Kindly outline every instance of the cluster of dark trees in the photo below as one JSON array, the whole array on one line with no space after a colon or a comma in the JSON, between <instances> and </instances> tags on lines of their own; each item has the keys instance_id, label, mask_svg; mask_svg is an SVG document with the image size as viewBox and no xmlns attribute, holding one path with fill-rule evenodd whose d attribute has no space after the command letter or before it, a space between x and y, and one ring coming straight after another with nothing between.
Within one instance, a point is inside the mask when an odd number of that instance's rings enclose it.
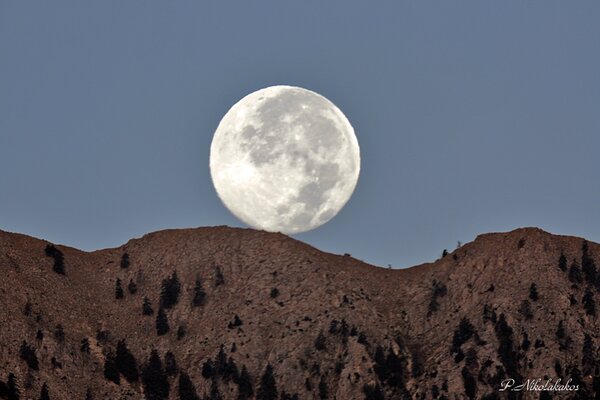
<instances>
[{"instance_id":1,"label":"cluster of dark trees","mask_svg":"<svg viewBox=\"0 0 600 400\"><path fill-rule=\"evenodd\" d=\"M123 299L124 297L124 290L122 286L122 281L119 279L116 280L115 289L115 298L118 299ZM130 279L129 283L127 286L128 292L133 295L137 293L137 284L132 280L134 279Z\"/></svg>"},{"instance_id":2,"label":"cluster of dark trees","mask_svg":"<svg viewBox=\"0 0 600 400\"><path fill-rule=\"evenodd\" d=\"M558 324L557 328L556 333L555 333L557 341L559 345L559 351L563 351L569 349L572 343L572 341L571 337L567 334L563 319Z\"/></svg>"},{"instance_id":3,"label":"cluster of dark trees","mask_svg":"<svg viewBox=\"0 0 600 400\"><path fill-rule=\"evenodd\" d=\"M322 330L321 330L315 340L314 344L316 349L320 351L322 351L326 350L326 338Z\"/></svg>"},{"instance_id":4,"label":"cluster of dark trees","mask_svg":"<svg viewBox=\"0 0 600 400\"><path fill-rule=\"evenodd\" d=\"M170 328L168 321L168 318L166 313L164 307L160 306L158 311L156 319L156 327L157 335L160 336L165 335L169 332Z\"/></svg>"},{"instance_id":5,"label":"cluster of dark trees","mask_svg":"<svg viewBox=\"0 0 600 400\"><path fill-rule=\"evenodd\" d=\"M428 306L428 317L434 312L439 311L439 304L437 300L441 297L444 297L447 293L447 288L445 284L436 280L433 280L432 285L431 294L431 298L430 302Z\"/></svg>"},{"instance_id":6,"label":"cluster of dark trees","mask_svg":"<svg viewBox=\"0 0 600 400\"><path fill-rule=\"evenodd\" d=\"M176 271L162 281L160 294L159 307L166 309L170 309L178 303L181 290L181 284ZM206 300L206 293L204 289L202 279L196 278L192 302L192 306L196 307L204 305ZM48 245L46 249L46 255L55 257L55 263L62 267L63 274L64 272L64 266L62 253L52 245ZM220 267L216 266L214 272L214 283L215 287L222 285L226 282ZM125 294L122 280L117 278L115 286L115 299L123 299ZM146 296L143 301L142 311L143 315L152 315L154 311L148 298ZM126 269L130 267L131 261L129 254L126 252L121 256L120 267ZM133 279L130 279L127 288L130 294L136 294L138 289L137 285Z\"/></svg>"},{"instance_id":7,"label":"cluster of dark trees","mask_svg":"<svg viewBox=\"0 0 600 400\"><path fill-rule=\"evenodd\" d=\"M586 289L582 298L582 302L584 309L588 315L595 316L596 314L596 305L594 297L592 290L591 291L589 287Z\"/></svg>"},{"instance_id":8,"label":"cluster of dark trees","mask_svg":"<svg viewBox=\"0 0 600 400\"><path fill-rule=\"evenodd\" d=\"M215 267L214 276L214 286L217 287L225 284L225 279L223 274L219 266L217 266Z\"/></svg>"},{"instance_id":9,"label":"cluster of dark trees","mask_svg":"<svg viewBox=\"0 0 600 400\"><path fill-rule=\"evenodd\" d=\"M50 400L49 392L48 387L46 383L45 382L42 386L40 394L40 400Z\"/></svg>"},{"instance_id":10,"label":"cluster of dark trees","mask_svg":"<svg viewBox=\"0 0 600 400\"><path fill-rule=\"evenodd\" d=\"M376 374L381 385L390 388L393 394L394 398L404 398L408 393L406 389L406 382L408 378L408 359L403 355L398 355L393 351L391 347L387 351L381 346L377 346L374 355L374 365L373 369ZM377 395L377 387L371 388L370 395Z\"/></svg>"},{"instance_id":11,"label":"cluster of dark trees","mask_svg":"<svg viewBox=\"0 0 600 400\"><path fill-rule=\"evenodd\" d=\"M149 297L144 297L142 305L142 315L148 316L153 314L154 312L151 302L148 298Z\"/></svg>"},{"instance_id":12,"label":"cluster of dark trees","mask_svg":"<svg viewBox=\"0 0 600 400\"><path fill-rule=\"evenodd\" d=\"M155 400L164 400L168 398L170 392L171 386L168 378L176 376L179 372L179 383L178 387L181 400L199 400L196 390L189 376L183 371L179 370L174 354L169 351L165 354L164 365L157 350L152 350L147 362L140 367L135 358L128 348L124 339L117 343L116 354L109 352L106 356L104 367L104 375L106 379L118 385L121 383L121 377L125 378L128 382L133 383L141 381L145 394L145 398Z\"/></svg>"},{"instance_id":13,"label":"cluster of dark trees","mask_svg":"<svg viewBox=\"0 0 600 400\"><path fill-rule=\"evenodd\" d=\"M165 310L171 309L179 302L179 298L181 291L181 283L175 270L171 275L162 280L159 301L159 307L156 322L157 335L165 335L170 329L167 315ZM204 305L206 301L206 293L204 289L202 280L198 277L195 282L193 298L191 303L193 307L198 307ZM154 314L154 310L151 302L148 297L144 297L142 304L142 315L148 316ZM115 299L123 299L125 294L121 279L117 278L115 285ZM225 283L224 277L218 265L215 269L215 286L219 286ZM130 255L126 252L122 256L120 264L121 268L126 269L131 265ZM131 278L126 288L132 295L138 292L137 284ZM182 338L185 333L180 329L177 336ZM57 250L52 250L51 253L55 254Z\"/></svg>"},{"instance_id":14,"label":"cluster of dark trees","mask_svg":"<svg viewBox=\"0 0 600 400\"><path fill-rule=\"evenodd\" d=\"M474 336L476 332L474 327L471 323L467 317L463 317L454 332L450 352L455 355L454 361L457 363L464 359L464 354L461 348L461 346Z\"/></svg>"},{"instance_id":15,"label":"cluster of dark trees","mask_svg":"<svg viewBox=\"0 0 600 400\"><path fill-rule=\"evenodd\" d=\"M138 374L138 369L136 365L135 360L122 341L121 351L117 347L117 357L115 357L115 369L127 379L131 381L136 381L140 378L144 390L145 398L153 400L167 400L171 391L171 384L169 380L179 374L178 385L179 400L200 400L195 387L189 375L184 371L179 370L174 354L170 351L166 353L163 362L157 350L152 350L148 360L141 368L141 373ZM218 387L213 385L211 398L219 399ZM247 372L244 367L242 376L246 376ZM129 378L124 374L129 373Z\"/></svg>"},{"instance_id":16,"label":"cluster of dark trees","mask_svg":"<svg viewBox=\"0 0 600 400\"><path fill-rule=\"evenodd\" d=\"M463 379L463 384L467 397L471 400L475 399L477 391L477 383L475 378L469 368L465 364L461 371L461 375Z\"/></svg>"},{"instance_id":17,"label":"cluster of dark trees","mask_svg":"<svg viewBox=\"0 0 600 400\"><path fill-rule=\"evenodd\" d=\"M181 371L179 376L178 389L180 400L200 400L195 387L189 376L185 371Z\"/></svg>"},{"instance_id":18,"label":"cluster of dark trees","mask_svg":"<svg viewBox=\"0 0 600 400\"><path fill-rule=\"evenodd\" d=\"M275 380L273 367L269 364L268 364L262 376L260 381L260 385L257 392L257 400L277 400L278 396L278 393Z\"/></svg>"},{"instance_id":19,"label":"cluster of dark trees","mask_svg":"<svg viewBox=\"0 0 600 400\"><path fill-rule=\"evenodd\" d=\"M532 301L536 301L539 299L539 295L537 289L537 285L534 283L530 284L529 297Z\"/></svg>"},{"instance_id":20,"label":"cluster of dark trees","mask_svg":"<svg viewBox=\"0 0 600 400\"><path fill-rule=\"evenodd\" d=\"M338 321L334 319L335 320L332 320L330 324L329 333L335 335L339 335L343 337L354 336L352 335L351 334L351 330L356 329L354 327L351 329L349 325L345 319Z\"/></svg>"},{"instance_id":21,"label":"cluster of dark trees","mask_svg":"<svg viewBox=\"0 0 600 400\"><path fill-rule=\"evenodd\" d=\"M581 251L582 255L580 264L574 259L568 270L568 279L572 282L574 287L581 284L587 284L581 301L587 315L596 316L597 312L593 288L600 292L600 272L596 266L595 262L590 253L587 241L583 241ZM565 255L561 253L558 264L561 271L567 271L567 260ZM572 295L571 302L572 305L577 304L577 300Z\"/></svg>"},{"instance_id":22,"label":"cluster of dark trees","mask_svg":"<svg viewBox=\"0 0 600 400\"><path fill-rule=\"evenodd\" d=\"M179 296L181 289L181 284L177 275L176 270L171 276L163 280L161 285L160 300L160 306L166 309L171 309L177 304L179 300Z\"/></svg>"},{"instance_id":23,"label":"cluster of dark trees","mask_svg":"<svg viewBox=\"0 0 600 400\"><path fill-rule=\"evenodd\" d=\"M129 293L133 295L137 293L137 284L132 280L134 279L130 279L130 281L128 285L128 289Z\"/></svg>"},{"instance_id":24,"label":"cluster of dark trees","mask_svg":"<svg viewBox=\"0 0 600 400\"><path fill-rule=\"evenodd\" d=\"M228 384L232 382L238 386L237 400L247 400L253 397L255 393L252 378L244 364L240 370L231 356L228 357L222 344L218 353L214 361L210 358L204 362L202 369L202 376L206 379L211 381L211 387L209 399L217 399L221 398L219 392L218 385L218 381ZM280 398L278 391L273 367L268 363L261 377L256 393L256 400L277 400L281 399L292 400L298 400L298 394L289 394L282 392ZM327 388L325 382L320 390L323 394L327 392Z\"/></svg>"},{"instance_id":25,"label":"cluster of dark trees","mask_svg":"<svg viewBox=\"0 0 600 400\"><path fill-rule=\"evenodd\" d=\"M115 286L115 299L124 299L124 291L121 279L117 278ZM126 251L122 256L120 262L120 267L123 269L128 269L131 263L129 255ZM127 287L129 293L133 295L137 292L137 284L131 278Z\"/></svg>"},{"instance_id":26,"label":"cluster of dark trees","mask_svg":"<svg viewBox=\"0 0 600 400\"><path fill-rule=\"evenodd\" d=\"M358 336L357 342L365 346L369 345L368 344L368 340L365 334L359 331L354 325L350 326L345 319L338 321L334 319L331 321L329 331L330 334L335 335L341 337L342 343L345 345L347 342L349 337L354 337Z\"/></svg>"},{"instance_id":27,"label":"cluster of dark trees","mask_svg":"<svg viewBox=\"0 0 600 400\"><path fill-rule=\"evenodd\" d=\"M147 399L158 400L168 399L170 388L167 374L163 366L160 356L156 350L152 350L148 361L144 366L142 372L142 383L144 388L144 392Z\"/></svg>"},{"instance_id":28,"label":"cluster of dark trees","mask_svg":"<svg viewBox=\"0 0 600 400\"><path fill-rule=\"evenodd\" d=\"M385 399L384 394L380 386L376 384L375 385L371 385L365 384L363 388L363 391L365 395L365 400L383 400Z\"/></svg>"},{"instance_id":29,"label":"cluster of dark trees","mask_svg":"<svg viewBox=\"0 0 600 400\"><path fill-rule=\"evenodd\" d=\"M121 376L123 376L128 382L133 383L139 381L139 373L137 361L128 348L124 339L122 339L117 343L116 354L109 352L106 356L104 367L104 377L108 380L116 384L120 384Z\"/></svg>"},{"instance_id":30,"label":"cluster of dark trees","mask_svg":"<svg viewBox=\"0 0 600 400\"><path fill-rule=\"evenodd\" d=\"M459 361L464 359L464 364L461 370L461 375L466 397L470 399L483 398L488 399L488 396L478 396L478 381L494 387L499 387L501 381L507 377L505 370L505 365L511 365L513 359L518 360L519 354L514 351L512 328L507 324L503 313L499 317L488 306L484 308L484 321L489 321L493 322L495 331L499 342L498 352L498 356L503 364L502 366L496 366L495 374L488 370L494 363L489 359L480 366L478 362L476 348L471 346L464 355L460 349L457 353L462 356ZM478 336L476 331L468 321L458 325L454 335L452 348L456 349L461 344L473 337L477 345L485 343ZM434 397L439 396L439 399L447 399L448 397L439 393L439 388L436 386L431 388ZM448 392L447 384L445 381L442 390ZM514 371L511 370L513 374L508 377L514 376ZM480 367L479 371L476 370L479 365Z\"/></svg>"},{"instance_id":31,"label":"cluster of dark trees","mask_svg":"<svg viewBox=\"0 0 600 400\"><path fill-rule=\"evenodd\" d=\"M124 297L124 293L120 279L118 279L116 280L115 291L115 298L118 299L123 299Z\"/></svg>"},{"instance_id":32,"label":"cluster of dark trees","mask_svg":"<svg viewBox=\"0 0 600 400\"><path fill-rule=\"evenodd\" d=\"M206 380L210 379L212 382L211 392L218 393L218 382L219 380L227 384L231 382L235 383L238 387L238 400L245 400L251 398L254 393L254 389L251 377L245 365L242 365L241 372L232 357L228 357L222 344L218 353L214 361L210 358L204 362L202 369L202 375Z\"/></svg>"},{"instance_id":33,"label":"cluster of dark trees","mask_svg":"<svg viewBox=\"0 0 600 400\"><path fill-rule=\"evenodd\" d=\"M124 269L128 268L130 265L130 260L129 255L126 251L122 256L120 263L120 267Z\"/></svg>"},{"instance_id":34,"label":"cluster of dark trees","mask_svg":"<svg viewBox=\"0 0 600 400\"><path fill-rule=\"evenodd\" d=\"M521 303L519 308L518 311L522 314L526 321L527 320L532 320L534 316L530 301L528 299L524 299Z\"/></svg>"},{"instance_id":35,"label":"cluster of dark trees","mask_svg":"<svg viewBox=\"0 0 600 400\"><path fill-rule=\"evenodd\" d=\"M569 279L574 283L582 283L584 282L591 286L596 286L600 289L600 277L594 260L589 252L589 246L586 240L582 245L581 265L574 259L569 269ZM566 257L562 253L559 259L559 268L564 271L566 268Z\"/></svg>"},{"instance_id":36,"label":"cluster of dark trees","mask_svg":"<svg viewBox=\"0 0 600 400\"><path fill-rule=\"evenodd\" d=\"M35 349L31 346L25 341L23 341L19 353L21 359L25 361L27 365L31 370L38 371L39 369L39 365Z\"/></svg>"},{"instance_id":37,"label":"cluster of dark trees","mask_svg":"<svg viewBox=\"0 0 600 400\"><path fill-rule=\"evenodd\" d=\"M519 372L519 367L518 363L520 358L518 351L515 349L514 342L513 330L508 323L504 314L501 313L494 327L495 334L499 343L498 351L498 356L503 365L505 370L509 377L514 379L518 382L522 382L522 378Z\"/></svg>"},{"instance_id":38,"label":"cluster of dark trees","mask_svg":"<svg viewBox=\"0 0 600 400\"><path fill-rule=\"evenodd\" d=\"M16 376L12 373L9 373L8 377L7 382L0 381L0 399L13 400L20 400L20 391ZM49 391L47 383L43 383L42 387L41 387L39 400L50 400Z\"/></svg>"},{"instance_id":39,"label":"cluster of dark trees","mask_svg":"<svg viewBox=\"0 0 600 400\"><path fill-rule=\"evenodd\" d=\"M9 373L8 377L7 382L0 381L0 398L10 400L20 400L20 393L16 377L13 373Z\"/></svg>"},{"instance_id":40,"label":"cluster of dark trees","mask_svg":"<svg viewBox=\"0 0 600 400\"><path fill-rule=\"evenodd\" d=\"M65 341L65 333L62 324L57 324L55 327L54 333L54 337L57 342L62 343Z\"/></svg>"},{"instance_id":41,"label":"cluster of dark trees","mask_svg":"<svg viewBox=\"0 0 600 400\"><path fill-rule=\"evenodd\" d=\"M176 272L173 272L171 276L162 281L161 288L158 312L156 318L156 329L159 336L167 334L170 329L167 314L165 310L171 309L178 303L181 290L181 284ZM206 300L206 294L201 278L196 278L194 289L194 294L192 300L192 307L198 307L204 305ZM142 315L152 315L154 312L150 300L144 296L142 307ZM236 315L233 322L229 323L230 328L241 326L243 321ZM179 340L185 335L185 328L180 326L177 333Z\"/></svg>"},{"instance_id":42,"label":"cluster of dark trees","mask_svg":"<svg viewBox=\"0 0 600 400\"><path fill-rule=\"evenodd\" d=\"M234 314L234 319L228 323L228 329L232 329L236 327L239 327L243 325L243 322L240 317L236 314L235 316Z\"/></svg>"},{"instance_id":43,"label":"cluster of dark trees","mask_svg":"<svg viewBox=\"0 0 600 400\"><path fill-rule=\"evenodd\" d=\"M196 278L195 282L194 291L194 296L192 300L192 306L194 307L198 307L204 305L206 300L206 293L203 287L203 284L201 279L200 278Z\"/></svg>"},{"instance_id":44,"label":"cluster of dark trees","mask_svg":"<svg viewBox=\"0 0 600 400\"><path fill-rule=\"evenodd\" d=\"M53 244L48 244L45 249L46 256L53 258L54 263L53 264L53 271L58 274L65 275L64 254L57 248Z\"/></svg>"},{"instance_id":45,"label":"cluster of dark trees","mask_svg":"<svg viewBox=\"0 0 600 400\"><path fill-rule=\"evenodd\" d=\"M514 331L507 321L505 316L502 312L499 316L487 303L483 310L483 322L492 322L494 326L494 331L498 344L497 354L502 366L496 366L496 374L488 373L487 369L494 364L489 358L481 367L478 373L476 369L477 364L477 354L475 348L470 348L464 356L459 347L474 336L476 344L486 343L479 338L476 331L470 322L464 318L455 331L451 351L457 354L455 361L466 360L461 372L466 396L470 399L478 398L477 391L478 382L486 383L493 387L498 387L503 379L511 378L517 381L522 381L519 364L524 355L520 350L527 351L531 344L525 331L520 346L515 341ZM544 346L543 342L538 339L535 344L536 348ZM530 288L530 299L534 301L531 295L533 289L537 290L533 284ZM521 309L521 313L525 312Z\"/></svg>"}]
</instances>

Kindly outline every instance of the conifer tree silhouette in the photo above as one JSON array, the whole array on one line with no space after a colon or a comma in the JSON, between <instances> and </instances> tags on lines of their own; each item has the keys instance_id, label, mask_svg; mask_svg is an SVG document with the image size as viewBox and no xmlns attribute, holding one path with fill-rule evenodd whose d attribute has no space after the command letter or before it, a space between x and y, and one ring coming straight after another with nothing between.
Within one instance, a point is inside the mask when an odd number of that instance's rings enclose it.
<instances>
[{"instance_id":1,"label":"conifer tree silhouette","mask_svg":"<svg viewBox=\"0 0 600 400\"><path fill-rule=\"evenodd\" d=\"M162 306L159 309L156 319L156 325L157 335L161 336L167 334L170 328L168 323L168 319L166 314Z\"/></svg>"},{"instance_id":2,"label":"conifer tree silhouette","mask_svg":"<svg viewBox=\"0 0 600 400\"><path fill-rule=\"evenodd\" d=\"M275 381L273 367L269 364L268 364L261 378L261 379L257 394L257 400L277 400L278 394Z\"/></svg>"},{"instance_id":3,"label":"conifer tree silhouette","mask_svg":"<svg viewBox=\"0 0 600 400\"><path fill-rule=\"evenodd\" d=\"M168 398L170 390L170 386L165 372L163 369L162 363L156 350L152 350L150 357L142 372L142 381L144 389L144 393L147 400L164 400Z\"/></svg>"}]
</instances>

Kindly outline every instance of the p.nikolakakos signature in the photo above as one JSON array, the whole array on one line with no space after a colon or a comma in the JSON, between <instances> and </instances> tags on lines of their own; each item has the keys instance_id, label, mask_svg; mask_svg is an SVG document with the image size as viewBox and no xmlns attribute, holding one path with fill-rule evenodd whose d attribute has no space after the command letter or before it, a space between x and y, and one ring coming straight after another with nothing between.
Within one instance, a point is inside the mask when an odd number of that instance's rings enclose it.
<instances>
[{"instance_id":1,"label":"p.nikolakakos signature","mask_svg":"<svg viewBox=\"0 0 600 400\"><path fill-rule=\"evenodd\" d=\"M521 383L517 383L514 379L507 379L502 381L500 387L499 391L575 391L579 390L579 384L571 384L572 380L570 377L566 382L563 383L561 377L554 381L552 378L548 379L534 378L536 379L527 379Z\"/></svg>"}]
</instances>

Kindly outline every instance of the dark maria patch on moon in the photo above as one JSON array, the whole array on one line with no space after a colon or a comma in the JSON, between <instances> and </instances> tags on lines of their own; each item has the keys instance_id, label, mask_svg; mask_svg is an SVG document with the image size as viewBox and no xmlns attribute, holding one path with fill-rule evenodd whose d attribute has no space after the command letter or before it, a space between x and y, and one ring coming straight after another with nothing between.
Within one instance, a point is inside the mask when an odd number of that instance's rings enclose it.
<instances>
[{"instance_id":1,"label":"dark maria patch on moon","mask_svg":"<svg viewBox=\"0 0 600 400\"><path fill-rule=\"evenodd\" d=\"M308 95L298 90L288 90L280 93L276 96L263 101L256 111L256 118L262 125L258 130L250 126L246 127L242 133L244 140L244 150L249 152L252 162L258 166L270 163L284 154L290 157L292 165L296 166L302 161L307 161L306 148L301 146L308 145L310 153L316 153L324 149L338 148L343 140L342 133L337 130L334 121L322 115L322 110L332 107L326 100L316 95ZM290 136L295 128L301 136L298 141Z\"/></svg>"},{"instance_id":2,"label":"dark maria patch on moon","mask_svg":"<svg viewBox=\"0 0 600 400\"><path fill-rule=\"evenodd\" d=\"M319 179L306 184L300 189L298 194L294 200L295 203L300 203L304 205L304 211L293 220L292 224L299 223L303 223L310 224L310 222L319 211L322 204L327 202L326 194L331 189L340 181L340 175L339 166L334 163L329 163L316 166L317 172L315 175Z\"/></svg>"},{"instance_id":3,"label":"dark maria patch on moon","mask_svg":"<svg viewBox=\"0 0 600 400\"><path fill-rule=\"evenodd\" d=\"M241 133L242 140L240 144L241 149L249 154L253 163L258 166L271 163L269 162L282 154L281 146L276 147L276 142L283 143L283 139L280 135L279 140L271 135L260 132L253 125L249 125L244 127Z\"/></svg>"}]
</instances>

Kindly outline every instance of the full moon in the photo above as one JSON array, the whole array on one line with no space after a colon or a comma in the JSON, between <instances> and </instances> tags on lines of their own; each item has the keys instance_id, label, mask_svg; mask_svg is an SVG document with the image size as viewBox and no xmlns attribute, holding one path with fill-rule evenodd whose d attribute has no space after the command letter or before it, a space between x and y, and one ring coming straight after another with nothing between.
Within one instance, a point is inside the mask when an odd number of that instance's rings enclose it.
<instances>
[{"instance_id":1,"label":"full moon","mask_svg":"<svg viewBox=\"0 0 600 400\"><path fill-rule=\"evenodd\" d=\"M351 124L342 112L328 99L310 90L289 86L272 86L254 92L241 99L227 112L218 125L210 148L210 168L212 180L219 197L225 205L236 217L253 228L290 234L308 231L325 224L339 212L350 198L356 186L360 169L360 154L358 142Z\"/></svg>"}]
</instances>

